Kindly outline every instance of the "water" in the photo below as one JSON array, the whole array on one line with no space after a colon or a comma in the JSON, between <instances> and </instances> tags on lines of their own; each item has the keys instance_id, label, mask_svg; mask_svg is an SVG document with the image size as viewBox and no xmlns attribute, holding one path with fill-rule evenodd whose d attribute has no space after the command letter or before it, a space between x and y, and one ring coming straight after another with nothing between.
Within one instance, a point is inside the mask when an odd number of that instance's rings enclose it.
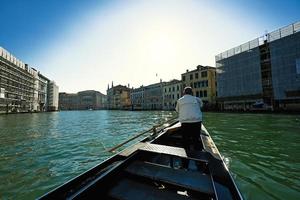
<instances>
[{"instance_id":1,"label":"water","mask_svg":"<svg viewBox=\"0 0 300 200\"><path fill-rule=\"evenodd\" d=\"M129 136L150 128L155 124L159 123L173 116L174 112L151 111L147 112L112 111L69 111L67 112L9 115L0 115L0 199L33 199L87 170L110 156L107 150L117 144L127 139ZM204 122L231 171L241 191L246 199L300 199L300 151L299 147L300 137L300 116L294 115L245 114L205 113Z\"/></svg>"}]
</instances>

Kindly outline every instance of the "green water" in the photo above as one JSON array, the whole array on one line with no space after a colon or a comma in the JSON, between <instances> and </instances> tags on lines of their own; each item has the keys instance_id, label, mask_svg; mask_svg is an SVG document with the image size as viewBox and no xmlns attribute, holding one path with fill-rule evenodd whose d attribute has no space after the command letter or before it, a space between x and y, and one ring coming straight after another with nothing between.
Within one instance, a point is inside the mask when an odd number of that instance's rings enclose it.
<instances>
[{"instance_id":1,"label":"green water","mask_svg":"<svg viewBox=\"0 0 300 200\"><path fill-rule=\"evenodd\" d=\"M0 115L0 199L33 199L92 167L110 156L107 149L125 140L130 136L148 128L173 116L175 112L163 112L159 111L147 112L113 111L70 111L67 112L9 115ZM217 145L232 173L235 180L245 199L300 199L300 150L299 146L300 138L300 115L243 114L204 113L204 123Z\"/></svg>"}]
</instances>

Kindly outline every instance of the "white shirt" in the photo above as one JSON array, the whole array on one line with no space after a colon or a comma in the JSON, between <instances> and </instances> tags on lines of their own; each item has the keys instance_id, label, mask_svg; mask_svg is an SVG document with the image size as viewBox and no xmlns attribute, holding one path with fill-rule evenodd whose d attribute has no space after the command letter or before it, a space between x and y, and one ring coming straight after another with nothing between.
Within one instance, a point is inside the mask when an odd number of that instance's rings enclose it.
<instances>
[{"instance_id":1,"label":"white shirt","mask_svg":"<svg viewBox=\"0 0 300 200\"><path fill-rule=\"evenodd\" d=\"M179 114L179 121L182 123L188 123L201 122L202 120L202 113L200 108L201 108L203 104L201 99L197 97L190 95L184 95L184 96L177 100L176 110Z\"/></svg>"}]
</instances>

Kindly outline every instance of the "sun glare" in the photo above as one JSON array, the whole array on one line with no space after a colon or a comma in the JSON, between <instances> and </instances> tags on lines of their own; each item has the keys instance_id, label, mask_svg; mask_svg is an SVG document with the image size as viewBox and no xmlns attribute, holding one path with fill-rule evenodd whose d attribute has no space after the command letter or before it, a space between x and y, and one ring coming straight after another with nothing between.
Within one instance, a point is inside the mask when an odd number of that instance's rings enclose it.
<instances>
[{"instance_id":1,"label":"sun glare","mask_svg":"<svg viewBox=\"0 0 300 200\"><path fill-rule=\"evenodd\" d=\"M145 48L148 50L146 51L148 54L150 59L157 64L162 64L167 63L169 59L172 59L176 53L176 43L173 39L173 38L169 36L166 32L161 31L157 31L153 33L149 34L145 40Z\"/></svg>"}]
</instances>

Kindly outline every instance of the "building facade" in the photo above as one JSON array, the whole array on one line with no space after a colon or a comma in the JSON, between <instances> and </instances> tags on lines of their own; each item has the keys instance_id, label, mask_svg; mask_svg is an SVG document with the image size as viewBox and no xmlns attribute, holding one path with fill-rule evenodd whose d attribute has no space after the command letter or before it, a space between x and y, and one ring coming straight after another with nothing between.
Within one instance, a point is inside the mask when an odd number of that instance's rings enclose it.
<instances>
[{"instance_id":1,"label":"building facade","mask_svg":"<svg viewBox=\"0 0 300 200\"><path fill-rule=\"evenodd\" d=\"M216 69L215 67L198 65L196 69L191 71L187 70L186 72L181 75L182 86L184 89L187 85L188 86L192 87L193 93L193 95L201 98L203 102L205 107L211 107L215 105L216 103Z\"/></svg>"},{"instance_id":2,"label":"building facade","mask_svg":"<svg viewBox=\"0 0 300 200\"><path fill-rule=\"evenodd\" d=\"M78 93L70 93L60 92L59 95L59 110L78 110L79 108L79 98L77 94Z\"/></svg>"},{"instance_id":3,"label":"building facade","mask_svg":"<svg viewBox=\"0 0 300 200\"><path fill-rule=\"evenodd\" d=\"M150 84L152 85L145 86L144 91L144 109L147 110L162 110L163 108L163 87L165 83L165 82L160 81L160 83Z\"/></svg>"},{"instance_id":4,"label":"building facade","mask_svg":"<svg viewBox=\"0 0 300 200\"><path fill-rule=\"evenodd\" d=\"M131 108L131 104L130 95L131 89L128 87L120 85L115 86L114 87L112 83L112 87L107 89L107 108L110 109L126 110L130 110Z\"/></svg>"},{"instance_id":5,"label":"building facade","mask_svg":"<svg viewBox=\"0 0 300 200\"><path fill-rule=\"evenodd\" d=\"M36 70L37 69L31 68L34 70L35 84L34 97L33 106L33 110L40 111L46 111L48 107L48 99L47 94L48 88L48 84L50 81L49 79Z\"/></svg>"},{"instance_id":6,"label":"building facade","mask_svg":"<svg viewBox=\"0 0 300 200\"><path fill-rule=\"evenodd\" d=\"M300 21L272 32L229 50L222 53L216 56L218 102L221 109L228 110L300 110L300 50Z\"/></svg>"},{"instance_id":7,"label":"building facade","mask_svg":"<svg viewBox=\"0 0 300 200\"><path fill-rule=\"evenodd\" d=\"M144 110L145 108L145 101L144 97L145 93L145 89L144 86L141 86L141 87L133 89L133 87L130 94L130 97L132 110Z\"/></svg>"},{"instance_id":8,"label":"building facade","mask_svg":"<svg viewBox=\"0 0 300 200\"><path fill-rule=\"evenodd\" d=\"M50 111L57 111L59 106L59 88L54 81L50 81L48 85L48 94L47 92L48 101L47 110Z\"/></svg>"},{"instance_id":9,"label":"building facade","mask_svg":"<svg viewBox=\"0 0 300 200\"><path fill-rule=\"evenodd\" d=\"M175 79L168 82L167 81L163 87L163 110L174 110L176 106L177 101L182 95L182 82L178 80Z\"/></svg>"},{"instance_id":10,"label":"building facade","mask_svg":"<svg viewBox=\"0 0 300 200\"><path fill-rule=\"evenodd\" d=\"M106 105L103 105L103 98L105 98L105 95L97 91L92 90L88 90L86 91L82 91L75 94L69 93L59 93L59 109L62 110L95 110L104 109Z\"/></svg>"},{"instance_id":11,"label":"building facade","mask_svg":"<svg viewBox=\"0 0 300 200\"><path fill-rule=\"evenodd\" d=\"M47 86L49 79L42 75L35 69L30 67L26 64L18 59L6 50L0 46L0 113L22 112L41 111L46 111L47 107Z\"/></svg>"}]
</instances>

